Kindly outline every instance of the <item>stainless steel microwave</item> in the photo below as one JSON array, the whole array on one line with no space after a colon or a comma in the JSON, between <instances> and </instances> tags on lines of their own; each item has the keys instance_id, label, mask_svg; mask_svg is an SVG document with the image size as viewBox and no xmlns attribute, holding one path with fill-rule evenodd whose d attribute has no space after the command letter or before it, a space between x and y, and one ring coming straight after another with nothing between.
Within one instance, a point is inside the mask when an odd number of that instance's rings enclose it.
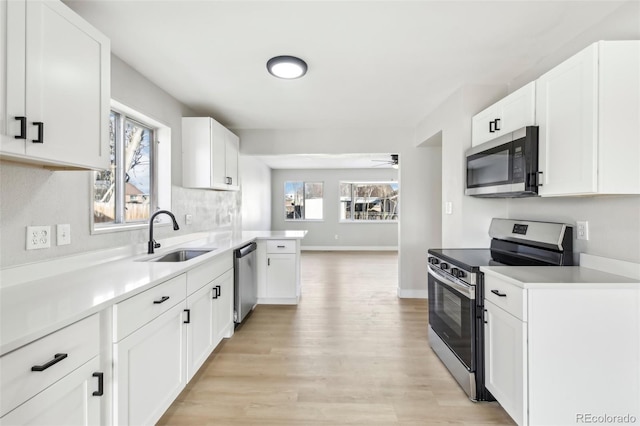
<instances>
[{"instance_id":1,"label":"stainless steel microwave","mask_svg":"<svg viewBox=\"0 0 640 426\"><path fill-rule=\"evenodd\" d=\"M512 133L474 147L466 151L466 187L465 194L480 197L509 198L537 196L539 183L538 158L538 126L527 126Z\"/></svg>"}]
</instances>

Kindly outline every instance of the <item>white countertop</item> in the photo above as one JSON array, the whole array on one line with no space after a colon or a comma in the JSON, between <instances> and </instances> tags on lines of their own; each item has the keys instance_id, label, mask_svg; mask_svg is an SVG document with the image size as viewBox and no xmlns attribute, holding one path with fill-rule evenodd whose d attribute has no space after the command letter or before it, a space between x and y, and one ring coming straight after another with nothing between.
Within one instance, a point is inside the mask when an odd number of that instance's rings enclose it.
<instances>
[{"instance_id":1,"label":"white countertop","mask_svg":"<svg viewBox=\"0 0 640 426\"><path fill-rule=\"evenodd\" d=\"M494 275L508 282L525 289L540 288L550 289L555 288L572 288L576 289L583 288L595 288L612 289L623 288L640 289L640 282L634 279L580 266L488 266L479 268L487 275Z\"/></svg>"},{"instance_id":2,"label":"white countertop","mask_svg":"<svg viewBox=\"0 0 640 426\"><path fill-rule=\"evenodd\" d=\"M163 247L151 255L139 251L139 246L135 248L105 250L107 261L97 262L95 258L100 258L100 252L95 252L89 257L83 255L45 262L46 268L40 263L2 270L2 287L0 291L0 356L32 341L176 276L199 264L257 239L303 239L307 231L258 231L244 232L237 238L228 233L205 233L193 234L193 239L182 235L176 243L171 245L162 241ZM141 260L157 257L180 248L216 248L211 252L184 262L146 262ZM56 262L63 266L56 267Z\"/></svg>"}]
</instances>

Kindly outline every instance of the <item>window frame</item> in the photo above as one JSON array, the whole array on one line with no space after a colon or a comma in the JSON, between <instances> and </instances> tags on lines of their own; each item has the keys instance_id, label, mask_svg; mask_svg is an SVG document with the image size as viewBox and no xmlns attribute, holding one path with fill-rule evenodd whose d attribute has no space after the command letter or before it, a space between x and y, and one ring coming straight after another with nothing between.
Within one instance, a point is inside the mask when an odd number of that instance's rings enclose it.
<instances>
[{"instance_id":1,"label":"window frame","mask_svg":"<svg viewBox=\"0 0 640 426\"><path fill-rule=\"evenodd\" d=\"M117 132L121 133L127 120L150 130L151 131L150 140L150 204L149 208L150 214L162 208L171 209L171 128L165 124L112 99L110 110L120 115ZM126 197L125 190L125 180L121 178L116 181L115 196L119 198L116 201L115 222L109 223L98 223L94 221L95 181L96 171L90 174L90 217L91 235L148 228L148 220L125 222L124 206ZM120 142L116 147L116 170L120 176L124 176L121 163L124 156L124 143ZM157 221L160 226L169 225L168 218L158 217ZM168 177L163 178L158 174L161 166ZM118 204L123 207L118 209Z\"/></svg>"},{"instance_id":2,"label":"window frame","mask_svg":"<svg viewBox=\"0 0 640 426\"><path fill-rule=\"evenodd\" d=\"M284 222L323 222L325 219L325 193L324 188L326 183L323 181L289 180L285 180L283 183L283 196ZM303 205L305 206L304 215L305 217L298 219L290 219L286 217L286 209L284 208L286 200L286 191L287 183L302 183L303 189ZM322 219L306 219L306 184L322 184Z\"/></svg>"},{"instance_id":3,"label":"window frame","mask_svg":"<svg viewBox=\"0 0 640 426\"><path fill-rule=\"evenodd\" d=\"M338 222L348 224L362 223L391 224L398 224L400 215L399 208L400 185L398 181L391 180L361 181L343 180L338 181ZM350 194L350 198L353 202L354 196L354 185L365 185L388 184L394 184L398 186L398 200L396 218L383 220L379 219L345 219L341 218L342 211L341 188L342 184L349 184L351 187Z\"/></svg>"}]
</instances>

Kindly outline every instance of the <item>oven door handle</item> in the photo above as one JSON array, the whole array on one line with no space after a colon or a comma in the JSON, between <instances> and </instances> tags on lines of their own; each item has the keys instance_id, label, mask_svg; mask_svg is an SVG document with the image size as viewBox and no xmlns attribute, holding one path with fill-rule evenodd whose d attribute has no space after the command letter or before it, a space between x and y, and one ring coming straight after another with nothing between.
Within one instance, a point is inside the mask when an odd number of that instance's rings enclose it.
<instances>
[{"instance_id":1,"label":"oven door handle","mask_svg":"<svg viewBox=\"0 0 640 426\"><path fill-rule=\"evenodd\" d=\"M428 272L438 279L442 280L446 285L450 287L458 293L467 298L474 300L475 298L475 287L462 284L452 280L440 271L434 268L430 265L428 265Z\"/></svg>"}]
</instances>

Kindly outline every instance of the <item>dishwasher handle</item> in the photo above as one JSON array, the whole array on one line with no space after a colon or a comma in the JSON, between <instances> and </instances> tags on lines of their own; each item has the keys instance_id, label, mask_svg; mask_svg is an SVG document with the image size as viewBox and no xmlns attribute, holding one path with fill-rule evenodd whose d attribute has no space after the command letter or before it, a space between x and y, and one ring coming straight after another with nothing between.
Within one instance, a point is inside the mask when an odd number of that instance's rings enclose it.
<instances>
[{"instance_id":1,"label":"dishwasher handle","mask_svg":"<svg viewBox=\"0 0 640 426\"><path fill-rule=\"evenodd\" d=\"M248 255L253 252L257 250L257 243L253 242L234 251L234 253L236 258L242 258Z\"/></svg>"}]
</instances>

